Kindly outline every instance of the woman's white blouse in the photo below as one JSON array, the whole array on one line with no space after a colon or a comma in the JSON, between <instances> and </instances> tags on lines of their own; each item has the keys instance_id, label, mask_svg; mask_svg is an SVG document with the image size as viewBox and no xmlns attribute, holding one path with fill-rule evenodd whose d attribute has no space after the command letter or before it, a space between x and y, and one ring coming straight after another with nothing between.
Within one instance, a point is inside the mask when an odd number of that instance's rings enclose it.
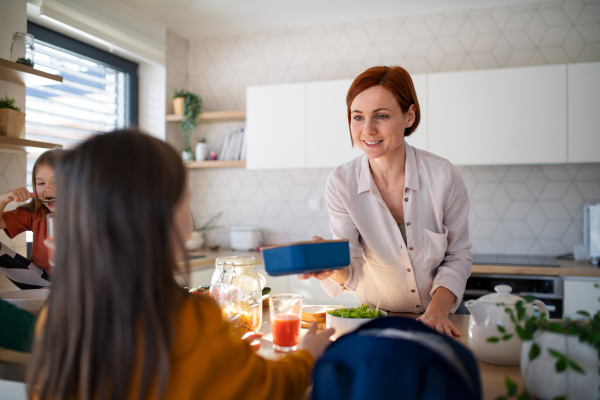
<instances>
[{"instance_id":1,"label":"woman's white blouse","mask_svg":"<svg viewBox=\"0 0 600 400\"><path fill-rule=\"evenodd\" d=\"M403 240L400 230L372 178L367 157L363 155L335 169L328 178L326 188L326 199L330 217L330 226L334 239L349 239L351 257L350 276L342 285L330 278L320 281L326 292L335 297L345 292L353 292L360 302L374 307L380 302L380 309L398 312L425 312L438 286L442 286L450 290L457 298L451 312L456 310L463 296L467 279L471 272L472 256L468 225L469 201L466 186L457 168L447 160L425 151L414 148L405 143L405 173L404 216L406 227L407 245Z\"/></svg>"}]
</instances>

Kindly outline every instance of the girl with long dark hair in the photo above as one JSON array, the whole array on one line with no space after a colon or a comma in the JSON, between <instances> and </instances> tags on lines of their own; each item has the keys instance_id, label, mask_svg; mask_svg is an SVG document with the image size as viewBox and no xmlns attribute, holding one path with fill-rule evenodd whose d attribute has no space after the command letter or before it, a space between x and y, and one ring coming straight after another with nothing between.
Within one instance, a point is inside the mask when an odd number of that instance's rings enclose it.
<instances>
[{"instance_id":1,"label":"girl with long dark hair","mask_svg":"<svg viewBox=\"0 0 600 400\"><path fill-rule=\"evenodd\" d=\"M300 346L301 350L278 361L271 361L259 357L247 342L231 338L219 308L211 299L186 293L175 281L176 262L184 252L184 241L192 230L186 170L178 154L165 143L141 133L130 131L118 131L94 137L73 150L66 151L57 168L58 186L56 227L54 284L47 306L40 315L36 342L28 374L30 397L38 399L149 399L153 398L186 399L292 399L301 397L309 384L311 367L328 345L329 331L317 335L311 329Z\"/></svg>"}]
</instances>

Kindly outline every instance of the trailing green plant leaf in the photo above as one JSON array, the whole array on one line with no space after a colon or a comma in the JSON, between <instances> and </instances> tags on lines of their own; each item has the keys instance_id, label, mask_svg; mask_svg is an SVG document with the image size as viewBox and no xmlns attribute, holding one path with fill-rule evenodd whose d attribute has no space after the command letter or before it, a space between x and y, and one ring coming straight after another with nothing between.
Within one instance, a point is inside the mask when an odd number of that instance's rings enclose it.
<instances>
[{"instance_id":1,"label":"trailing green plant leaf","mask_svg":"<svg viewBox=\"0 0 600 400\"><path fill-rule=\"evenodd\" d=\"M532 333L528 332L527 330L522 327L518 325L517 324L515 328L518 335L523 341L530 340L534 337L533 336Z\"/></svg>"},{"instance_id":2,"label":"trailing green plant leaf","mask_svg":"<svg viewBox=\"0 0 600 400\"><path fill-rule=\"evenodd\" d=\"M513 310L507 307L506 309L505 307L505 312L509 315L512 322L516 324L517 322L517 321L514 314Z\"/></svg>"},{"instance_id":3,"label":"trailing green plant leaf","mask_svg":"<svg viewBox=\"0 0 600 400\"><path fill-rule=\"evenodd\" d=\"M502 324L498 323L497 326L497 328L499 332L504 334L505 332L506 334L506 331L504 327L503 328Z\"/></svg>"},{"instance_id":4,"label":"trailing green plant leaf","mask_svg":"<svg viewBox=\"0 0 600 400\"><path fill-rule=\"evenodd\" d=\"M538 344L537 343L533 343L529 353L529 360L532 361L535 359L540 355L541 351L541 350Z\"/></svg>"},{"instance_id":5,"label":"trailing green plant leaf","mask_svg":"<svg viewBox=\"0 0 600 400\"><path fill-rule=\"evenodd\" d=\"M502 336L502 340L505 341L507 341L511 339L514 335L512 334L506 334Z\"/></svg>"},{"instance_id":6,"label":"trailing green plant leaf","mask_svg":"<svg viewBox=\"0 0 600 400\"><path fill-rule=\"evenodd\" d=\"M549 323L548 326L548 330L553 332L562 333L563 328L562 327L560 324L556 323Z\"/></svg>"},{"instance_id":7,"label":"trailing green plant leaf","mask_svg":"<svg viewBox=\"0 0 600 400\"><path fill-rule=\"evenodd\" d=\"M508 393L507 393L509 397L515 395L517 391L517 385L513 380L508 377L505 377L505 382L507 389Z\"/></svg>"},{"instance_id":8,"label":"trailing green plant leaf","mask_svg":"<svg viewBox=\"0 0 600 400\"><path fill-rule=\"evenodd\" d=\"M534 296L528 295L524 297L524 300L528 303L532 303L537 299Z\"/></svg>"},{"instance_id":9,"label":"trailing green plant leaf","mask_svg":"<svg viewBox=\"0 0 600 400\"><path fill-rule=\"evenodd\" d=\"M585 370L584 372L583 368L573 361L569 359L568 360L568 366L575 371L585 375Z\"/></svg>"},{"instance_id":10,"label":"trailing green plant leaf","mask_svg":"<svg viewBox=\"0 0 600 400\"><path fill-rule=\"evenodd\" d=\"M589 313L589 312L582 310L580 310L576 312L578 314L586 317L591 320L592 319L590 314Z\"/></svg>"},{"instance_id":11,"label":"trailing green plant leaf","mask_svg":"<svg viewBox=\"0 0 600 400\"><path fill-rule=\"evenodd\" d=\"M497 343L501 340L497 337L490 337L486 339L486 342L493 343Z\"/></svg>"},{"instance_id":12,"label":"trailing green plant leaf","mask_svg":"<svg viewBox=\"0 0 600 400\"><path fill-rule=\"evenodd\" d=\"M567 396L565 395L561 396L558 396L552 399L555 400L566 400L567 398Z\"/></svg>"},{"instance_id":13,"label":"trailing green plant leaf","mask_svg":"<svg viewBox=\"0 0 600 400\"><path fill-rule=\"evenodd\" d=\"M525 391L526 392L524 392L520 395L517 397L517 400L530 400L530 398L529 393Z\"/></svg>"},{"instance_id":14,"label":"trailing green plant leaf","mask_svg":"<svg viewBox=\"0 0 600 400\"><path fill-rule=\"evenodd\" d=\"M185 90L175 90L174 98L182 97L184 98L183 107L183 114L179 126L182 133L182 136L186 144L186 151L191 152L191 136L195 133L198 122L198 117L202 110L202 98L195 94Z\"/></svg>"},{"instance_id":15,"label":"trailing green plant leaf","mask_svg":"<svg viewBox=\"0 0 600 400\"><path fill-rule=\"evenodd\" d=\"M0 109L4 108L11 109L15 110L20 112L21 109L15 105L16 101L14 98L9 98L7 94L7 92L5 92L5 96L4 98L0 98Z\"/></svg>"}]
</instances>

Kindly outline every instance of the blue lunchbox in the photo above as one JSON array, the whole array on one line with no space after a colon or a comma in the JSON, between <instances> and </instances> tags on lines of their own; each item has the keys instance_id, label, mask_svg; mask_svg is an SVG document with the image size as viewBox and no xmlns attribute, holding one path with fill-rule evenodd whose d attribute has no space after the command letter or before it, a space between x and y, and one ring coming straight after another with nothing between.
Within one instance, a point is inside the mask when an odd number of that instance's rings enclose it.
<instances>
[{"instance_id":1,"label":"blue lunchbox","mask_svg":"<svg viewBox=\"0 0 600 400\"><path fill-rule=\"evenodd\" d=\"M325 270L340 269L344 268L350 265L350 260L349 241L347 240L333 240L302 242L290 243L281 245L262 247L261 251L266 272L271 276L275 276L316 272Z\"/></svg>"}]
</instances>

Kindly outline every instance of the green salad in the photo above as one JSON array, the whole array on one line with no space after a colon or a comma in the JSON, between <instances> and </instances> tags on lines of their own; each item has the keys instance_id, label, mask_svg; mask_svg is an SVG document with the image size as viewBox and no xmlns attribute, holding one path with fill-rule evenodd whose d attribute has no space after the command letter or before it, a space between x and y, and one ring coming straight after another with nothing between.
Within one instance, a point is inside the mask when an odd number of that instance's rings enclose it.
<instances>
[{"instance_id":1,"label":"green salad","mask_svg":"<svg viewBox=\"0 0 600 400\"><path fill-rule=\"evenodd\" d=\"M367 305L361 305L356 308L345 308L334 310L327 311L327 313L333 316L345 318L358 318L356 319L365 318L376 318L382 316L382 313L378 308L374 310Z\"/></svg>"}]
</instances>

